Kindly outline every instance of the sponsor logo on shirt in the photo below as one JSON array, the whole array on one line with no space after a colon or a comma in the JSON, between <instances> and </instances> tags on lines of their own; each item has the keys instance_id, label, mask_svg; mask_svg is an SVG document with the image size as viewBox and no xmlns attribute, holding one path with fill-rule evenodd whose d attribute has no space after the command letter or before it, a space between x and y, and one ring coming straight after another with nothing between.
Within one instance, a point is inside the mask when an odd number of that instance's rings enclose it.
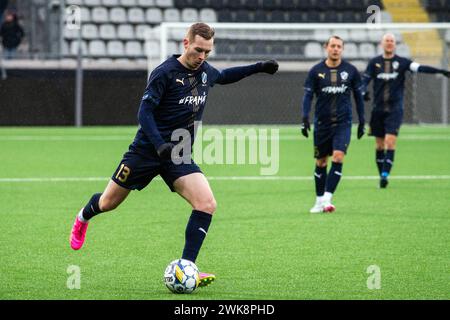
<instances>
[{"instance_id":1,"label":"sponsor logo on shirt","mask_svg":"<svg viewBox=\"0 0 450 320\"><path fill-rule=\"evenodd\" d=\"M203 104L205 104L207 95L203 95L201 96L186 96L179 100L179 104L184 104L197 106Z\"/></svg>"},{"instance_id":2,"label":"sponsor logo on shirt","mask_svg":"<svg viewBox=\"0 0 450 320\"><path fill-rule=\"evenodd\" d=\"M332 94L338 94L345 93L348 87L344 84L340 86L329 86L322 88L321 92Z\"/></svg>"},{"instance_id":3,"label":"sponsor logo on shirt","mask_svg":"<svg viewBox=\"0 0 450 320\"><path fill-rule=\"evenodd\" d=\"M323 79L325 79L325 73L318 73L318 76Z\"/></svg>"},{"instance_id":4,"label":"sponsor logo on shirt","mask_svg":"<svg viewBox=\"0 0 450 320\"><path fill-rule=\"evenodd\" d=\"M396 79L398 77L399 73L398 72L394 72L392 73L379 73L377 76L378 79L387 80Z\"/></svg>"}]
</instances>

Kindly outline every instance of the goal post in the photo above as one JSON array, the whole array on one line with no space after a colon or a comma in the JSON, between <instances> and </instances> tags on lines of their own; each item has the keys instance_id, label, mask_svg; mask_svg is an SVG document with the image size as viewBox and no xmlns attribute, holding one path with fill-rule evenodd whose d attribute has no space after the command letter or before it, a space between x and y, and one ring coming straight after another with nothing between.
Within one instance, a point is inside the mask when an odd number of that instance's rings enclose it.
<instances>
[{"instance_id":1,"label":"goal post","mask_svg":"<svg viewBox=\"0 0 450 320\"><path fill-rule=\"evenodd\" d=\"M215 47L209 59L219 69L245 62L274 58L280 62L280 72L307 72L311 66L326 56L322 44L333 34L341 36L345 41L343 57L353 63L362 73L369 59L381 53L379 43L383 34L389 32L395 34L397 41L397 54L409 58L422 64L431 65L449 70L450 23L208 23L215 31ZM450 100L448 78L438 75L410 74L405 87L405 118L411 123L435 123L448 124ZM183 52L182 41L191 23L177 23L165 22L146 35L146 48L149 72L171 54Z\"/></svg>"}]
</instances>

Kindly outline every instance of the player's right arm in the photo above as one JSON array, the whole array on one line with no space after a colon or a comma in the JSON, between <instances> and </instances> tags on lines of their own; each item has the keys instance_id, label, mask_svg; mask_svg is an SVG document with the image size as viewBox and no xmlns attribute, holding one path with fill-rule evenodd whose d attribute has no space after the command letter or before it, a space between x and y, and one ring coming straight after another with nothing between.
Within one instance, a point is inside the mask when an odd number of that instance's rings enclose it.
<instances>
[{"instance_id":1,"label":"player's right arm","mask_svg":"<svg viewBox=\"0 0 450 320\"><path fill-rule=\"evenodd\" d=\"M365 101L369 101L370 99L368 91L368 87L370 82L375 76L375 64L374 59L370 60L367 66L365 71L362 76L362 83L361 90L363 97Z\"/></svg>"},{"instance_id":2,"label":"player's right arm","mask_svg":"<svg viewBox=\"0 0 450 320\"><path fill-rule=\"evenodd\" d=\"M158 129L154 116L154 111L159 105L162 97L167 87L167 76L160 70L156 69L151 74L140 105L138 113L138 120L142 129L161 157L166 158L170 155L173 144L164 141Z\"/></svg>"},{"instance_id":3,"label":"player's right arm","mask_svg":"<svg viewBox=\"0 0 450 320\"><path fill-rule=\"evenodd\" d=\"M311 110L314 93L316 84L315 79L315 73L313 67L309 72L305 81L304 88L304 94L302 104L302 122L301 131L304 136L308 138L308 131L310 131L310 127L309 116Z\"/></svg>"}]
</instances>

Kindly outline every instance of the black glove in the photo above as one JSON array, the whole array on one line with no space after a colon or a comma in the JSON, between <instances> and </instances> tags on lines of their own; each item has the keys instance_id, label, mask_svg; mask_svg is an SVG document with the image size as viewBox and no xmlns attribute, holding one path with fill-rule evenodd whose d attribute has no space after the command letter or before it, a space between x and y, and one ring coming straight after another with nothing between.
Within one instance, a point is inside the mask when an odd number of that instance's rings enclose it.
<instances>
[{"instance_id":1,"label":"black glove","mask_svg":"<svg viewBox=\"0 0 450 320\"><path fill-rule=\"evenodd\" d=\"M172 149L173 149L175 145L172 143L164 143L158 148L157 153L160 158L164 160L170 160L171 158Z\"/></svg>"},{"instance_id":2,"label":"black glove","mask_svg":"<svg viewBox=\"0 0 450 320\"><path fill-rule=\"evenodd\" d=\"M357 137L359 139L361 139L365 132L365 124L364 122L360 122L358 126Z\"/></svg>"},{"instance_id":3,"label":"black glove","mask_svg":"<svg viewBox=\"0 0 450 320\"><path fill-rule=\"evenodd\" d=\"M363 95L364 102L365 101L370 101L370 96L369 92L365 92Z\"/></svg>"},{"instance_id":4,"label":"black glove","mask_svg":"<svg viewBox=\"0 0 450 320\"><path fill-rule=\"evenodd\" d=\"M276 73L279 67L277 61L273 60L267 60L269 61L261 62L261 72L272 74Z\"/></svg>"},{"instance_id":5,"label":"black glove","mask_svg":"<svg viewBox=\"0 0 450 320\"><path fill-rule=\"evenodd\" d=\"M310 126L309 119L306 117L304 117L303 120L301 127L301 131L302 135L306 137L307 139L309 135L308 132L309 130L310 132Z\"/></svg>"},{"instance_id":6,"label":"black glove","mask_svg":"<svg viewBox=\"0 0 450 320\"><path fill-rule=\"evenodd\" d=\"M443 73L443 75L447 77L448 78L450 78L450 71L444 70Z\"/></svg>"}]
</instances>

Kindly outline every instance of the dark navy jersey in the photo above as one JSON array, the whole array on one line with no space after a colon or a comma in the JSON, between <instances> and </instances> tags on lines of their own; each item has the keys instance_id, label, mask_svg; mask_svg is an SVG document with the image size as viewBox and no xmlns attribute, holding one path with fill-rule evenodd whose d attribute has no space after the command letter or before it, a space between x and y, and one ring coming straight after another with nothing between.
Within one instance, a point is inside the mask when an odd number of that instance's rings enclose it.
<instances>
[{"instance_id":1,"label":"dark navy jersey","mask_svg":"<svg viewBox=\"0 0 450 320\"><path fill-rule=\"evenodd\" d=\"M144 101L148 101L154 106L153 111L154 121L162 139L161 143L170 142L172 133L175 129L184 129L189 131L193 137L194 131L194 121L200 121L206 102L209 89L215 82L219 76L220 72L205 61L198 70L191 70L184 67L177 59L178 56L172 56L156 68L151 74L142 99ZM132 145L139 148L151 148L152 143L149 138L145 133L142 127L140 127Z\"/></svg>"},{"instance_id":2,"label":"dark navy jersey","mask_svg":"<svg viewBox=\"0 0 450 320\"><path fill-rule=\"evenodd\" d=\"M420 65L409 59L395 55L391 59L386 59L381 55L371 59L363 76L363 91L367 92L367 87L370 81L374 80L373 84L374 108L381 109L402 108L403 102L405 78L405 75L407 71L417 72Z\"/></svg>"},{"instance_id":3,"label":"dark navy jersey","mask_svg":"<svg viewBox=\"0 0 450 320\"><path fill-rule=\"evenodd\" d=\"M228 68L220 71L205 62L196 70L187 69L178 60L179 55L173 55L154 70L151 74L140 105L138 116L140 126L131 147L144 153L154 153L163 144L167 142L177 143L179 140L172 141L172 133L178 129L184 129L184 133L189 132L192 146L194 140L195 129L194 123L201 120L210 87L217 83L226 84L235 82L254 73L262 71L262 63Z\"/></svg>"},{"instance_id":4,"label":"dark navy jersey","mask_svg":"<svg viewBox=\"0 0 450 320\"><path fill-rule=\"evenodd\" d=\"M303 102L303 116L308 118L311 107L312 97L315 95L317 99L315 106L315 111L314 122L316 126L327 126L331 124L351 122L352 118L352 111L351 94L354 94L360 122L364 122L364 108L361 91L361 77L355 66L343 60L338 67L331 68L327 66L325 60L312 67L308 74L304 87L305 91L305 96Z\"/></svg>"}]
</instances>

